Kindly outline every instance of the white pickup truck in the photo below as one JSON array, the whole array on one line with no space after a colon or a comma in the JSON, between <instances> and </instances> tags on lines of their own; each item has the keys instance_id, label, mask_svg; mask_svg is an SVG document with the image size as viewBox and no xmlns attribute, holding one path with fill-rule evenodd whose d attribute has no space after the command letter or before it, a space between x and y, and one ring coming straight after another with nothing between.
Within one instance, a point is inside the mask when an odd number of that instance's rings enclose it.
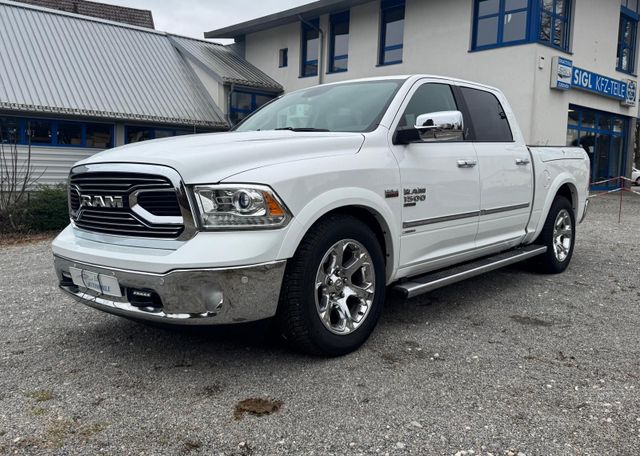
<instances>
[{"instance_id":1,"label":"white pickup truck","mask_svg":"<svg viewBox=\"0 0 640 456\"><path fill-rule=\"evenodd\" d=\"M583 149L568 147L527 147L510 106L500 90L474 83L426 74L368 79L323 85L290 93L269 103L227 133L193 135L134 144L102 152L75 165L69 175L69 204L71 224L52 242L59 287L91 307L129 318L179 324L229 324L274 318L283 337L299 350L326 356L345 354L359 347L371 333L381 313L388 285L409 297L522 260L531 259L543 273L560 273L569 265L574 247L576 223L586 216L590 162Z\"/></svg>"}]
</instances>

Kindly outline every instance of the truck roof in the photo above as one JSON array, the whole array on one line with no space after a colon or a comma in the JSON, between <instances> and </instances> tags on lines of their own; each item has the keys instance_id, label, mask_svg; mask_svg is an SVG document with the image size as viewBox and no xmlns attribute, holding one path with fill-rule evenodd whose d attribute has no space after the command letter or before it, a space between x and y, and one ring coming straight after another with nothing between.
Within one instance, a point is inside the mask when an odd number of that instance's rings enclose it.
<instances>
[{"instance_id":1,"label":"truck roof","mask_svg":"<svg viewBox=\"0 0 640 456\"><path fill-rule=\"evenodd\" d=\"M366 81L389 80L417 80L425 78L441 79L451 81L464 83L473 85L494 91L500 91L500 90L492 86L477 82L442 75L424 74L412 74L408 75L398 75L380 76L361 78L325 83L321 85L333 85L356 82Z\"/></svg>"}]
</instances>

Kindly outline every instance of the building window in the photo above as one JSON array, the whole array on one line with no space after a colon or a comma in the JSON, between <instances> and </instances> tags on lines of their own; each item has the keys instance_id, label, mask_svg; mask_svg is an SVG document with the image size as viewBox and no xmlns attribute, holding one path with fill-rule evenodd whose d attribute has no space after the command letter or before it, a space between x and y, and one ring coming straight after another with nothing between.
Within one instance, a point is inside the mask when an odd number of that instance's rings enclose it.
<instances>
[{"instance_id":1,"label":"building window","mask_svg":"<svg viewBox=\"0 0 640 456\"><path fill-rule=\"evenodd\" d=\"M247 90L234 90L231 94L231 103L229 112L230 112L229 116L232 124L236 124L248 116L253 112L276 97L272 94L251 91Z\"/></svg>"},{"instance_id":2,"label":"building window","mask_svg":"<svg viewBox=\"0 0 640 456\"><path fill-rule=\"evenodd\" d=\"M625 146L628 127L628 122L626 118L612 114L593 110L578 106L570 105L568 115L567 145L583 147L590 157L592 182L614 178L625 174L626 166ZM616 185L615 181L612 185Z\"/></svg>"},{"instance_id":3,"label":"building window","mask_svg":"<svg viewBox=\"0 0 640 456\"><path fill-rule=\"evenodd\" d=\"M38 145L53 145L52 122L48 120L28 120L27 123L27 128L26 133L28 138L29 136L31 144Z\"/></svg>"},{"instance_id":4,"label":"building window","mask_svg":"<svg viewBox=\"0 0 640 456\"><path fill-rule=\"evenodd\" d=\"M283 68L288 66L288 48L284 48L279 50L279 68Z\"/></svg>"},{"instance_id":5,"label":"building window","mask_svg":"<svg viewBox=\"0 0 640 456\"><path fill-rule=\"evenodd\" d=\"M571 0L542 0L540 17L539 42L565 50L569 49L570 10L571 6Z\"/></svg>"},{"instance_id":6,"label":"building window","mask_svg":"<svg viewBox=\"0 0 640 456\"><path fill-rule=\"evenodd\" d=\"M473 50L497 47L503 45L523 43L528 41L530 10L529 0L475 0Z\"/></svg>"},{"instance_id":7,"label":"building window","mask_svg":"<svg viewBox=\"0 0 640 456\"><path fill-rule=\"evenodd\" d=\"M195 133L195 131L181 129L163 128L159 128L147 126L125 126L125 142L126 144L139 142L148 140L165 138Z\"/></svg>"},{"instance_id":8,"label":"building window","mask_svg":"<svg viewBox=\"0 0 640 456\"><path fill-rule=\"evenodd\" d=\"M114 128L113 124L90 123L64 120L38 119L11 117L0 117L0 143L26 145L30 144L37 146L77 147L107 149L113 147Z\"/></svg>"},{"instance_id":9,"label":"building window","mask_svg":"<svg viewBox=\"0 0 640 456\"><path fill-rule=\"evenodd\" d=\"M18 118L10 117L0 117L0 144L14 144L20 141L20 122Z\"/></svg>"},{"instance_id":10,"label":"building window","mask_svg":"<svg viewBox=\"0 0 640 456\"><path fill-rule=\"evenodd\" d=\"M379 65L386 65L402 63L403 55L403 40L404 32L405 4L405 0L381 0L381 17L380 46Z\"/></svg>"},{"instance_id":11,"label":"building window","mask_svg":"<svg viewBox=\"0 0 640 456\"><path fill-rule=\"evenodd\" d=\"M349 25L350 14L348 10L346 12L330 15L330 38L329 61L329 72L342 72L348 70Z\"/></svg>"},{"instance_id":12,"label":"building window","mask_svg":"<svg viewBox=\"0 0 640 456\"><path fill-rule=\"evenodd\" d=\"M85 147L92 148L106 149L113 147L113 125L90 123L92 124L86 124L85 143Z\"/></svg>"},{"instance_id":13,"label":"building window","mask_svg":"<svg viewBox=\"0 0 640 456\"><path fill-rule=\"evenodd\" d=\"M319 19L306 22L302 22L302 41L301 64L301 77L318 76L319 50Z\"/></svg>"},{"instance_id":14,"label":"building window","mask_svg":"<svg viewBox=\"0 0 640 456\"><path fill-rule=\"evenodd\" d=\"M571 0L475 0L474 7L474 20L472 50L478 50L489 49L504 46L537 42L566 51L569 49L571 5Z\"/></svg>"},{"instance_id":15,"label":"building window","mask_svg":"<svg viewBox=\"0 0 640 456\"><path fill-rule=\"evenodd\" d=\"M638 14L638 0L622 0L619 27L617 53L617 70L632 74L635 70L635 65L638 27L638 21L640 17Z\"/></svg>"},{"instance_id":16,"label":"building window","mask_svg":"<svg viewBox=\"0 0 640 456\"><path fill-rule=\"evenodd\" d=\"M62 145L81 146L83 143L83 128L82 124L76 123L67 123L59 122L56 130L57 144Z\"/></svg>"}]
</instances>

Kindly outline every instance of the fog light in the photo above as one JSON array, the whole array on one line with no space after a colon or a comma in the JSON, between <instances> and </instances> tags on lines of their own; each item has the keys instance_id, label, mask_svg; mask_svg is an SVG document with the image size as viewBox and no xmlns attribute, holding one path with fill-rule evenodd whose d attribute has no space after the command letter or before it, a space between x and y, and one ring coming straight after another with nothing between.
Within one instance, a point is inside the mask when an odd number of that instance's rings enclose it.
<instances>
[{"instance_id":1,"label":"fog light","mask_svg":"<svg viewBox=\"0 0 640 456\"><path fill-rule=\"evenodd\" d=\"M127 296L130 304L135 307L146 308L146 307L155 308L161 308L162 304L161 300L158 294L152 290L136 289L128 289Z\"/></svg>"}]
</instances>

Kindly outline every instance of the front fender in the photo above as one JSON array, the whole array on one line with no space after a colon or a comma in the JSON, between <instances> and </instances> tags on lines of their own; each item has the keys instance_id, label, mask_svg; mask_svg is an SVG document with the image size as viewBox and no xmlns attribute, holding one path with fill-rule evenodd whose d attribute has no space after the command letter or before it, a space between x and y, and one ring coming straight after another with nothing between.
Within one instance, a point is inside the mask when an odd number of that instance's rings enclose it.
<instances>
[{"instance_id":1,"label":"front fender","mask_svg":"<svg viewBox=\"0 0 640 456\"><path fill-rule=\"evenodd\" d=\"M293 256L304 236L308 231L321 217L334 210L346 207L358 207L365 208L377 218L386 232L387 251L388 255L386 276L389 284L395 275L399 259L399 244L396 240L400 239L399 224L395 222L397 218L392 209L383 198L371 190L355 187L346 187L329 190L315 197L303 207L292 221L284 239L278 258L289 258Z\"/></svg>"}]
</instances>

